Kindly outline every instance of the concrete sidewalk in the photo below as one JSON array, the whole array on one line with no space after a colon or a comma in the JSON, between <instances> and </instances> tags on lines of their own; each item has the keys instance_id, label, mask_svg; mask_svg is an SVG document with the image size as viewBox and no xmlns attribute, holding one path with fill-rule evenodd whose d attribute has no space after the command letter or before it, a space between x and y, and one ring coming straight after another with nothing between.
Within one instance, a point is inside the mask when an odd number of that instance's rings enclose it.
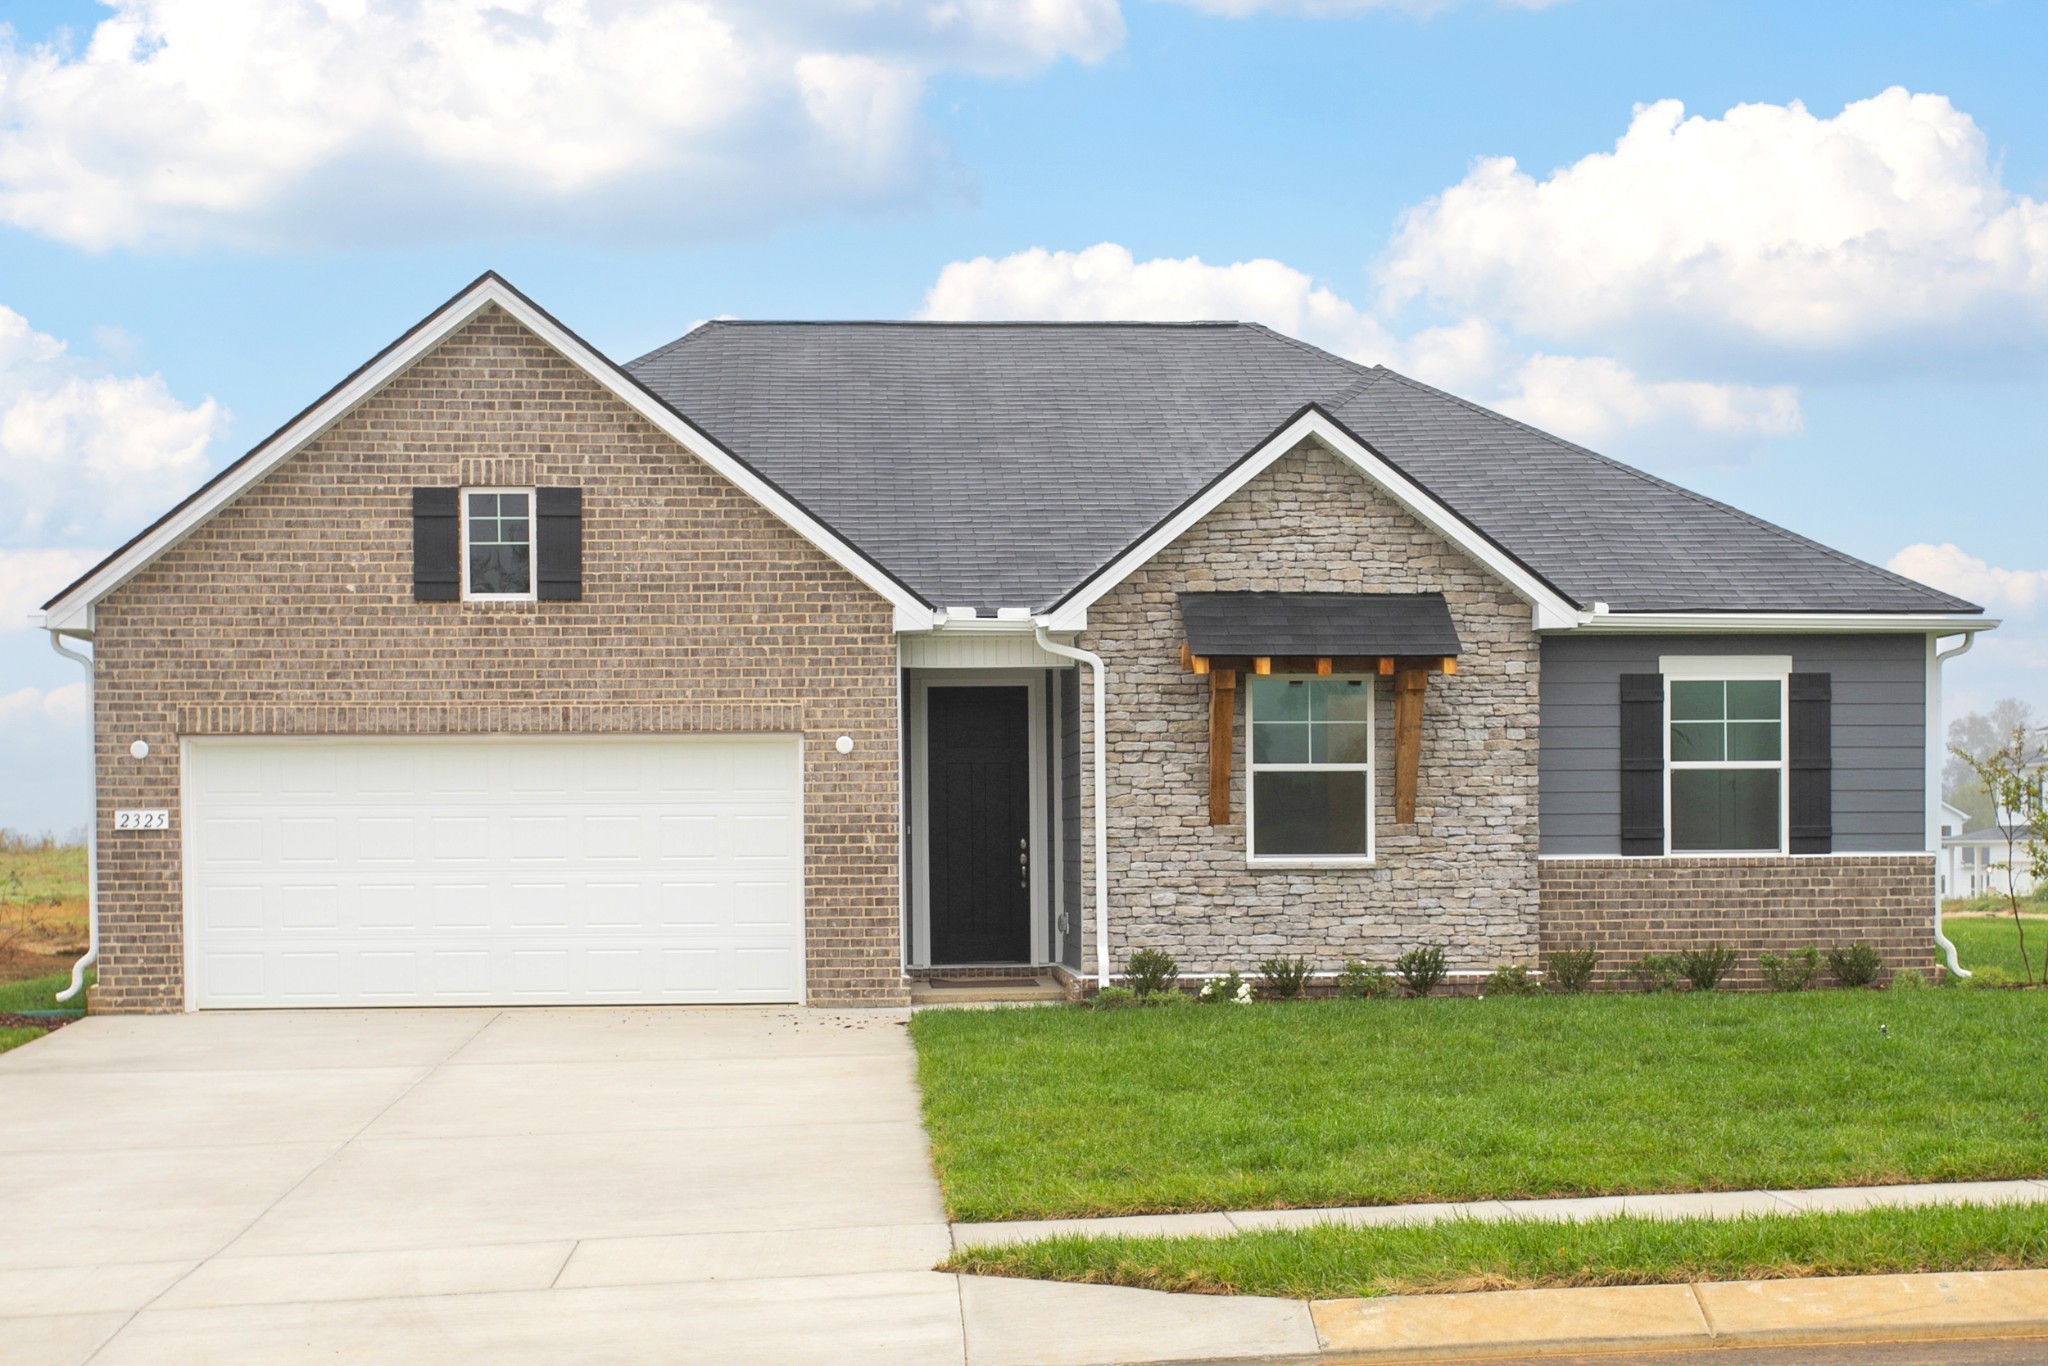
<instances>
[{"instance_id":1,"label":"concrete sidewalk","mask_svg":"<svg viewBox=\"0 0 2048 1366\"><path fill-rule=\"evenodd\" d=\"M1437 1222L1455 1219L1581 1221L1626 1214L1665 1218L1703 1217L1728 1218L1756 1214L1783 1214L1951 1204L2048 1204L2048 1179L1785 1190L1764 1190L1368 1206L1141 1215L1105 1218L963 1223L950 1225L955 1249L1040 1240L1054 1235L1223 1236L1244 1231L1328 1224L1383 1226Z\"/></svg>"}]
</instances>

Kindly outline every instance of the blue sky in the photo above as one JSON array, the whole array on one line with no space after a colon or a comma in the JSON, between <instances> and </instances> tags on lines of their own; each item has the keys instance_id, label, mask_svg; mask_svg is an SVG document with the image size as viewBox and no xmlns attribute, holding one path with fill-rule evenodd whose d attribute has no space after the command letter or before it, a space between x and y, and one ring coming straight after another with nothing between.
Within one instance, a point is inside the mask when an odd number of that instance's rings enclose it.
<instances>
[{"instance_id":1,"label":"blue sky","mask_svg":"<svg viewBox=\"0 0 2048 1366\"><path fill-rule=\"evenodd\" d=\"M1341 352L1418 374L1850 551L1983 600L2009 625L1950 669L1950 701L1964 707L2015 694L2048 711L2048 555L2039 532L2048 442L2037 415L2048 350L2048 102L2038 77L2048 9L2024 4L1439 3L1086 0L782 4L438 0L344 6L11 2L0 65L0 623L0 826L68 829L86 810L77 673L20 614L326 388L486 266L499 269L610 355L627 359L710 317L1256 317Z\"/></svg>"}]
</instances>

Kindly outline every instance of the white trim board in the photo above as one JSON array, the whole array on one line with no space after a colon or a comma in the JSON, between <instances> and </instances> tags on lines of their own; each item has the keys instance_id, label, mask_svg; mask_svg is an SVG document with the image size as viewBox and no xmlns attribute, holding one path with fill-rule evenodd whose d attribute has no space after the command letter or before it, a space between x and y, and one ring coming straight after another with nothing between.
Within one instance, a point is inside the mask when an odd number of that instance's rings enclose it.
<instances>
[{"instance_id":1,"label":"white trim board","mask_svg":"<svg viewBox=\"0 0 2048 1366\"><path fill-rule=\"evenodd\" d=\"M930 670L912 674L909 690L910 773L913 791L909 848L911 912L909 967L918 969L975 966L970 964L932 964L930 944L930 864L927 694L930 687L1020 687L1026 689L1028 718L1029 883L1030 950L1032 966L1049 964L1052 860L1049 855L1052 834L1047 799L1049 772L1044 670Z\"/></svg>"},{"instance_id":2,"label":"white trim board","mask_svg":"<svg viewBox=\"0 0 2048 1366\"><path fill-rule=\"evenodd\" d=\"M1533 606L1535 629L1566 629L1578 623L1580 609L1317 409L1309 409L1277 432L1238 464L1043 616L1042 622L1051 633L1085 630L1087 609L1278 460L1310 437L1347 461L1405 509L1473 558Z\"/></svg>"},{"instance_id":3,"label":"white trim board","mask_svg":"<svg viewBox=\"0 0 2048 1366\"><path fill-rule=\"evenodd\" d=\"M496 305L686 450L744 492L893 606L897 630L928 630L934 621L933 608L757 473L647 391L497 275L488 273L412 330L369 365L249 453L220 477L53 600L46 610L45 629L74 634L91 632L93 606L378 392L488 306Z\"/></svg>"}]
</instances>

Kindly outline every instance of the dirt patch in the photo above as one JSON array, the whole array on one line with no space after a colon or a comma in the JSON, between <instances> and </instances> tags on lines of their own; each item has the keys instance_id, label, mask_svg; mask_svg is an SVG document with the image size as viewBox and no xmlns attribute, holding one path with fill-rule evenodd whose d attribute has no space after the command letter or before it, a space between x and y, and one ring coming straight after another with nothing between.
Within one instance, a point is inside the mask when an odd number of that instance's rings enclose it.
<instances>
[{"instance_id":1,"label":"dirt patch","mask_svg":"<svg viewBox=\"0 0 2048 1366\"><path fill-rule=\"evenodd\" d=\"M51 1031L73 1022L76 1016L33 1016L9 1012L0 1012L0 1029L31 1028Z\"/></svg>"}]
</instances>

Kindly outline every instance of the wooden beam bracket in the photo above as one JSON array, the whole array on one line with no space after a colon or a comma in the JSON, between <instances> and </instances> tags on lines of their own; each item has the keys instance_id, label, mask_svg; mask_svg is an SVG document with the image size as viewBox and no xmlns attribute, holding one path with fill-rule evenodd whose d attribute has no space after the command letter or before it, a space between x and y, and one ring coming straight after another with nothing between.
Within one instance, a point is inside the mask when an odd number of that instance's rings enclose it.
<instances>
[{"instance_id":1,"label":"wooden beam bracket","mask_svg":"<svg viewBox=\"0 0 2048 1366\"><path fill-rule=\"evenodd\" d=\"M1209 820L1212 825L1230 824L1230 781L1236 683L1235 670L1217 667L1209 672L1209 732L1210 752L1209 775Z\"/></svg>"},{"instance_id":2,"label":"wooden beam bracket","mask_svg":"<svg viewBox=\"0 0 2048 1366\"><path fill-rule=\"evenodd\" d=\"M1395 821L1405 825L1415 820L1424 697L1429 674L1421 669L1403 669L1395 675L1394 690L1395 720Z\"/></svg>"}]
</instances>

